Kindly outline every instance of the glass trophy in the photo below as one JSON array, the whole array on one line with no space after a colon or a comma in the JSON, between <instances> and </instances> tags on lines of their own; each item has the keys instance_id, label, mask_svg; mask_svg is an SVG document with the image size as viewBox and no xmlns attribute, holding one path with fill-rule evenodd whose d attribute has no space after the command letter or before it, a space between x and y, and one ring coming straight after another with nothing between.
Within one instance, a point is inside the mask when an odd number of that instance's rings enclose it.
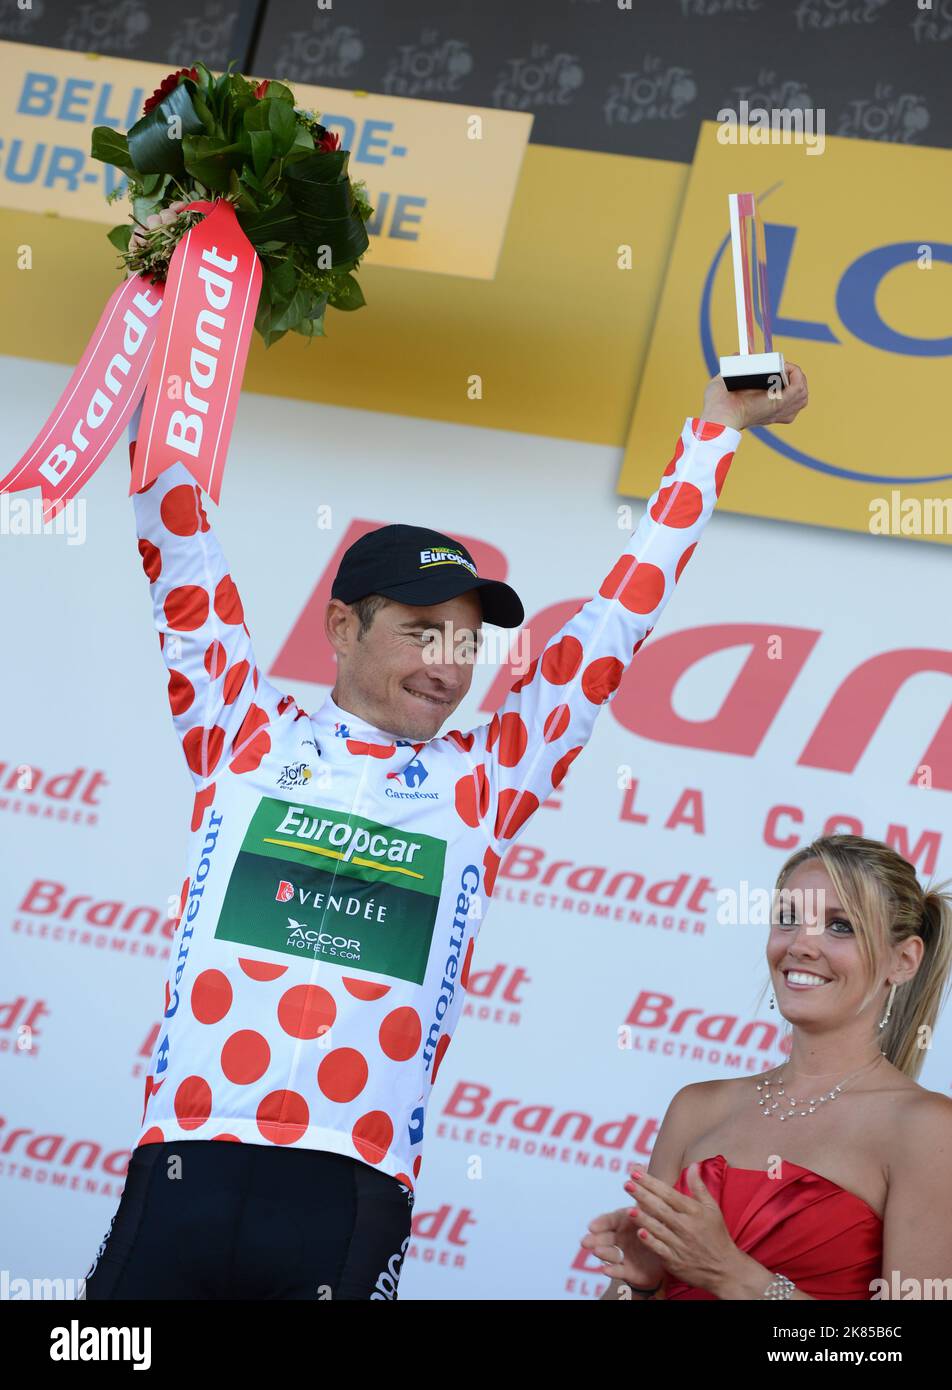
<instances>
[{"instance_id":1,"label":"glass trophy","mask_svg":"<svg viewBox=\"0 0 952 1390\"><path fill-rule=\"evenodd\" d=\"M766 389L778 380L785 386L789 385L782 353L773 350L765 249L762 231L758 230L754 195L750 193L728 194L738 338L738 354L720 357L720 372L728 390Z\"/></svg>"}]
</instances>

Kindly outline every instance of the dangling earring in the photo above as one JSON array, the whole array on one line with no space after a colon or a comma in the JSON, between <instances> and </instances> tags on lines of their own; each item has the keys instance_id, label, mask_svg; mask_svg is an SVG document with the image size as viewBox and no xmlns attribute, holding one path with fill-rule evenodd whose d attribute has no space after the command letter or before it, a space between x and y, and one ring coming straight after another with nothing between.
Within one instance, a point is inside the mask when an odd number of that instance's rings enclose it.
<instances>
[{"instance_id":1,"label":"dangling earring","mask_svg":"<svg viewBox=\"0 0 952 1390\"><path fill-rule=\"evenodd\" d=\"M889 1020L897 986L893 981L885 1015L881 1020L879 1024L880 1031L885 1027Z\"/></svg>"},{"instance_id":2,"label":"dangling earring","mask_svg":"<svg viewBox=\"0 0 952 1390\"><path fill-rule=\"evenodd\" d=\"M774 993L771 991L769 1003L769 1008L774 1010L775 1006L774 997Z\"/></svg>"}]
</instances>

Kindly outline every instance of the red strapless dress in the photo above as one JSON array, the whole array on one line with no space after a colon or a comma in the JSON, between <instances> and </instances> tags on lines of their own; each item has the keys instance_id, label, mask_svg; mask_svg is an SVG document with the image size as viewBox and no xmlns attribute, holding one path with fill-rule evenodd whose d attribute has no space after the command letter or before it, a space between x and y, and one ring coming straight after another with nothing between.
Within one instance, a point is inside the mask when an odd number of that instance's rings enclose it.
<instances>
[{"instance_id":1,"label":"red strapless dress","mask_svg":"<svg viewBox=\"0 0 952 1390\"><path fill-rule=\"evenodd\" d=\"M771 1178L766 1171L731 1167L722 1154L700 1160L700 1177L721 1208L728 1231L737 1246L772 1272L784 1273L803 1292L819 1300L871 1300L870 1282L881 1275L883 1221L863 1199L809 1169L784 1159L781 1178ZM714 1295L666 1275L666 1299L713 1300ZM685 1167L674 1185L677 1190L691 1197Z\"/></svg>"}]
</instances>

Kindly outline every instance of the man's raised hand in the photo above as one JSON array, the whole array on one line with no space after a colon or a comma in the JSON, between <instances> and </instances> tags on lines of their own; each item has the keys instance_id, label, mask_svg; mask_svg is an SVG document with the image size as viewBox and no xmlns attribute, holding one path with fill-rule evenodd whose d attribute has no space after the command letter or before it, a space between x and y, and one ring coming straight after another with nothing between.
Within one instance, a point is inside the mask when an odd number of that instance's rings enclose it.
<instances>
[{"instance_id":1,"label":"man's raised hand","mask_svg":"<svg viewBox=\"0 0 952 1390\"><path fill-rule=\"evenodd\" d=\"M752 427L791 423L808 403L807 379L801 369L792 363L786 363L789 386L777 390L756 390L728 391L720 374L712 379L706 389L700 418L709 422L722 424L741 430Z\"/></svg>"}]
</instances>

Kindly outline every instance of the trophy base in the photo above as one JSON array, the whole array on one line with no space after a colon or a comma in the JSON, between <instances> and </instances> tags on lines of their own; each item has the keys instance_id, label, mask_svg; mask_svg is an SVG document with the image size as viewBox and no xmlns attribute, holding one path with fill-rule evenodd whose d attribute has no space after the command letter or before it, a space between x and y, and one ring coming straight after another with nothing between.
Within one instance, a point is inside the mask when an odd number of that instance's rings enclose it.
<instances>
[{"instance_id":1,"label":"trophy base","mask_svg":"<svg viewBox=\"0 0 952 1390\"><path fill-rule=\"evenodd\" d=\"M789 385L783 355L778 352L719 357L720 371L728 391L747 390L767 390L778 376L785 387Z\"/></svg>"}]
</instances>

